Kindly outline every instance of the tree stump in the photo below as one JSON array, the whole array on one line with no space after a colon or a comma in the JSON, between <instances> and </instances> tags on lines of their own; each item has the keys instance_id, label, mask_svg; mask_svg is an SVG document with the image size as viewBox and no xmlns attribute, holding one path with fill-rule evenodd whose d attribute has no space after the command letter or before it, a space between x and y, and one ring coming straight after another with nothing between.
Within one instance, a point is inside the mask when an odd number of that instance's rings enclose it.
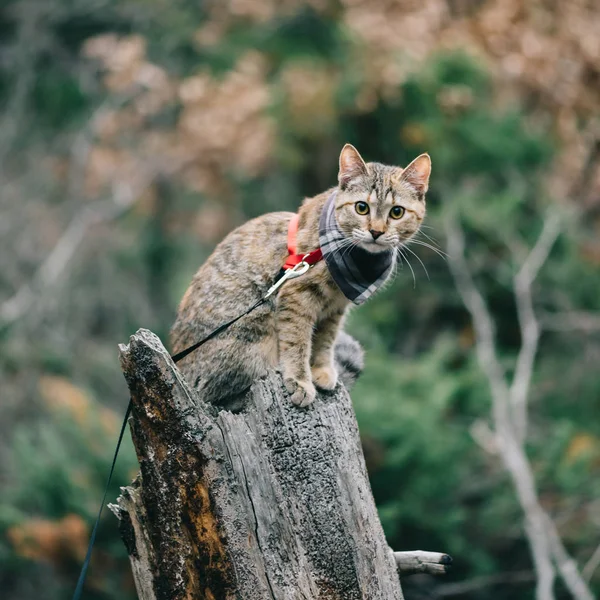
<instances>
[{"instance_id":1,"label":"tree stump","mask_svg":"<svg viewBox=\"0 0 600 600\"><path fill-rule=\"evenodd\" d=\"M387 546L371 492L350 397L341 384L334 392L320 394L312 406L301 410L290 403L278 372L254 383L244 411L234 414L203 403L188 385L158 338L150 332L142 329L120 348L122 365L133 403L131 430L141 470L138 477L111 508L120 519L120 530L129 554L140 600L208 599L272 600L363 599L399 600L403 598L394 555Z\"/></svg>"}]
</instances>

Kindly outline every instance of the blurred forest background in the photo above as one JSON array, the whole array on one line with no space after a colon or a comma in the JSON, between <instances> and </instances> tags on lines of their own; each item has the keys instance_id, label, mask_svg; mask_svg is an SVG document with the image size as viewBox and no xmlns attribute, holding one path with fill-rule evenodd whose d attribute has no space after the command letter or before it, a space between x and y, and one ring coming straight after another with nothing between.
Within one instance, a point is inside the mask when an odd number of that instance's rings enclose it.
<instances>
[{"instance_id":1,"label":"blurred forest background","mask_svg":"<svg viewBox=\"0 0 600 600\"><path fill-rule=\"evenodd\" d=\"M273 210L295 210L302 199L336 184L338 154L344 142L352 142L367 160L404 165L424 150L433 157L428 223L393 285L351 316L348 328L367 348L367 367L353 394L373 488L389 543L395 550L420 549L449 552L455 559L454 573L440 580L420 575L403 581L406 598L591 598L600 591L600 5L594 0L6 0L0 10L0 589L5 600L70 598L86 548L128 396L115 348L140 327L150 328L166 341L178 302L197 267L227 232L249 218ZM85 594L89 600L128 600L136 596L114 517L105 511ZM122 452L111 497L137 473L131 444Z\"/></svg>"}]
</instances>

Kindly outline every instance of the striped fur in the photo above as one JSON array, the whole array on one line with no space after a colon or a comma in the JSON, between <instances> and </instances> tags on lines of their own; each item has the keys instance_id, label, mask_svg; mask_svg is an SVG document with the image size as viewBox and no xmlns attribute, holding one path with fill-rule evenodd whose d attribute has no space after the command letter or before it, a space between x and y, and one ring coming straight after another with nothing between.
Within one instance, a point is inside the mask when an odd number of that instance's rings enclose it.
<instances>
[{"instance_id":1,"label":"striped fur","mask_svg":"<svg viewBox=\"0 0 600 600\"><path fill-rule=\"evenodd\" d=\"M333 389L338 381L334 350L349 302L332 278L325 261L320 261L303 276L286 283L275 297L180 363L183 371L205 401L234 409L242 408L245 394L254 379L263 376L269 368L279 367L292 402L304 407L314 400L316 388ZM221 242L195 275L181 302L176 321L171 331L172 351L179 352L252 304L266 292L287 256L287 229L292 213L279 212L268 214L250 221L233 231ZM347 144L341 153L339 182L334 203L338 227L348 236L349 244L356 244L374 253L396 249L416 232L425 214L424 196L429 174L429 158L424 154L405 169L364 162L356 150ZM304 201L299 211L297 253L307 252L319 246L319 220L325 203L334 189ZM404 216L396 221L387 216L395 203L405 208ZM354 206L358 201L369 203L370 213L361 217ZM375 241L369 230L375 229L382 233Z\"/></svg>"}]
</instances>

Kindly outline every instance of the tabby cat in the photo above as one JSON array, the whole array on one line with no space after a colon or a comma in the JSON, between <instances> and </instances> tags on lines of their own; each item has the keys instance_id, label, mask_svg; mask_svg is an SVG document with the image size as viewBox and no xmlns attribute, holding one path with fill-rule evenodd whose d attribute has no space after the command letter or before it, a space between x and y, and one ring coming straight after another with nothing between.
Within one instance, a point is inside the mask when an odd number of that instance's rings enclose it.
<instances>
[{"instance_id":1,"label":"tabby cat","mask_svg":"<svg viewBox=\"0 0 600 600\"><path fill-rule=\"evenodd\" d=\"M184 360L181 365L187 379L192 382L203 400L232 409L241 406L249 385L269 369L279 367L292 402L302 408L315 400L316 388L332 390L339 380L333 350L350 303L360 304L390 278L400 247L417 232L425 215L425 199L431 167L429 155L422 154L404 168L364 162L354 146L346 143L340 155L337 187L304 201L298 213L297 254L301 255L321 247L325 258L312 266L306 274L288 281L264 304ZM171 333L173 352L178 352L202 338L219 325L233 318L266 293L287 257L288 226L293 215L287 212L275 212L253 219L230 233L218 246L197 272L183 298Z\"/></svg>"}]
</instances>

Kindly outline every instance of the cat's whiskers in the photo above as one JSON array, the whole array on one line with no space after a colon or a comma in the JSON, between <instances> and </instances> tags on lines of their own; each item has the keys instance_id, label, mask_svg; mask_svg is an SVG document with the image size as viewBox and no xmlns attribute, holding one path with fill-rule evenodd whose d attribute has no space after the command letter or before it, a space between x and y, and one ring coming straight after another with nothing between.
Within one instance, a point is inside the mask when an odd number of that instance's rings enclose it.
<instances>
[{"instance_id":1,"label":"cat's whiskers","mask_svg":"<svg viewBox=\"0 0 600 600\"><path fill-rule=\"evenodd\" d=\"M408 247L408 245L405 245L404 248L405 249L413 255L420 263L426 274L428 280L430 280L430 278L427 270L423 262L417 254Z\"/></svg>"},{"instance_id":2,"label":"cat's whiskers","mask_svg":"<svg viewBox=\"0 0 600 600\"><path fill-rule=\"evenodd\" d=\"M348 255L354 246L348 246L340 252L340 256L343 260L345 256Z\"/></svg>"},{"instance_id":3,"label":"cat's whiskers","mask_svg":"<svg viewBox=\"0 0 600 600\"><path fill-rule=\"evenodd\" d=\"M350 251L360 243L352 238L348 237L340 241L339 245L334 250L334 252L339 252L342 258Z\"/></svg>"},{"instance_id":4,"label":"cat's whiskers","mask_svg":"<svg viewBox=\"0 0 600 600\"><path fill-rule=\"evenodd\" d=\"M352 231L352 238L360 243L361 242L366 242L370 241L371 236L365 232L360 229L356 228Z\"/></svg>"},{"instance_id":5,"label":"cat's whiskers","mask_svg":"<svg viewBox=\"0 0 600 600\"><path fill-rule=\"evenodd\" d=\"M347 245L355 242L354 238L350 237L346 237L339 241L339 245L341 246L345 246Z\"/></svg>"},{"instance_id":6,"label":"cat's whiskers","mask_svg":"<svg viewBox=\"0 0 600 600\"><path fill-rule=\"evenodd\" d=\"M446 260L448 256L445 252L421 240L412 239L406 242L406 246L412 243L426 247L430 249L440 256L442 259Z\"/></svg>"},{"instance_id":7,"label":"cat's whiskers","mask_svg":"<svg viewBox=\"0 0 600 600\"><path fill-rule=\"evenodd\" d=\"M400 254L405 260L411 271L413 279L413 288L416 288L416 278L415 273L409 260L407 256L402 251L402 245L397 248Z\"/></svg>"},{"instance_id":8,"label":"cat's whiskers","mask_svg":"<svg viewBox=\"0 0 600 600\"><path fill-rule=\"evenodd\" d=\"M338 247L342 247L343 248L356 242L355 241L352 237L346 237L342 239L337 243Z\"/></svg>"},{"instance_id":9,"label":"cat's whiskers","mask_svg":"<svg viewBox=\"0 0 600 600\"><path fill-rule=\"evenodd\" d=\"M342 258L348 254L349 252L360 244L360 242L353 240L352 239L352 243L347 245L341 255Z\"/></svg>"},{"instance_id":10,"label":"cat's whiskers","mask_svg":"<svg viewBox=\"0 0 600 600\"><path fill-rule=\"evenodd\" d=\"M394 270L392 274L393 277L396 277L397 274L399 269L403 269L403 262L397 247L393 247L394 259Z\"/></svg>"},{"instance_id":11,"label":"cat's whiskers","mask_svg":"<svg viewBox=\"0 0 600 600\"><path fill-rule=\"evenodd\" d=\"M335 249L334 247L334 251L339 253L343 255L354 247L357 244L352 240L348 241L350 242L344 243L340 243Z\"/></svg>"},{"instance_id":12,"label":"cat's whiskers","mask_svg":"<svg viewBox=\"0 0 600 600\"><path fill-rule=\"evenodd\" d=\"M441 248L441 246L439 242L430 236L425 233L424 231L418 230L415 235L417 234L421 234L427 238L430 242L438 248Z\"/></svg>"}]
</instances>

